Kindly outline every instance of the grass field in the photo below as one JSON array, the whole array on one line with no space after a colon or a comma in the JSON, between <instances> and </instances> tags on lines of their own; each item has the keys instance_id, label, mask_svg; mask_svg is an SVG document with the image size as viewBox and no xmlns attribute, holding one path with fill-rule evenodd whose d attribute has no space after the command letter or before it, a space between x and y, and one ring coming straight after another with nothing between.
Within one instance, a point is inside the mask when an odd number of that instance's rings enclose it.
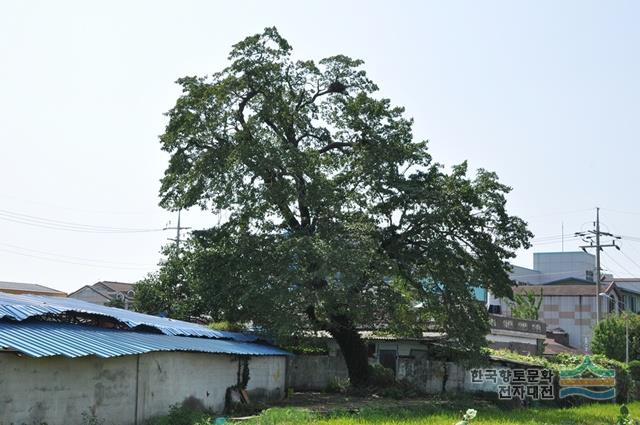
<instances>
[{"instance_id":1,"label":"grass field","mask_svg":"<svg viewBox=\"0 0 640 425\"><path fill-rule=\"evenodd\" d=\"M371 408L364 409L357 413L315 414L303 409L293 408L273 408L263 412L260 416L244 423L248 425L292 425L297 424L322 425L454 425L460 418L460 414L454 410L438 410L427 408L397 408L382 410ZM563 409L551 408L537 408L506 410L495 407L484 406L479 408L477 417L471 424L476 425L614 425L619 411L619 406L611 404L593 404L572 408ZM640 417L640 402L634 402L628 406L633 417ZM476 406L467 406L472 409Z\"/></svg>"}]
</instances>

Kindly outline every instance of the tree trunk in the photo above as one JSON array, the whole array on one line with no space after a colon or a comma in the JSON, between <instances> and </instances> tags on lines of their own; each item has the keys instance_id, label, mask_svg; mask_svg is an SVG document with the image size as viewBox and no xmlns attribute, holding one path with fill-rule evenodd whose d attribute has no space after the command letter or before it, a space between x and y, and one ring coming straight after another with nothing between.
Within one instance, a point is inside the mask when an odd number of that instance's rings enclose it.
<instances>
[{"instance_id":1,"label":"tree trunk","mask_svg":"<svg viewBox=\"0 0 640 425\"><path fill-rule=\"evenodd\" d=\"M329 331L339 346L344 357L347 367L351 385L355 387L361 387L366 386L369 380L369 374L367 348L364 342L350 320L343 316L332 318L331 323L332 325Z\"/></svg>"}]
</instances>

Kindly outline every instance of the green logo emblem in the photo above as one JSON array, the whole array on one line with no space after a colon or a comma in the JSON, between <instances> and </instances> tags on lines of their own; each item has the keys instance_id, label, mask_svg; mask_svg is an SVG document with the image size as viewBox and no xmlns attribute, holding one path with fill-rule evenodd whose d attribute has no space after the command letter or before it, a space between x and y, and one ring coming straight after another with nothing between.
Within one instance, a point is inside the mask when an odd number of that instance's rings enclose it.
<instances>
[{"instance_id":1,"label":"green logo emblem","mask_svg":"<svg viewBox=\"0 0 640 425\"><path fill-rule=\"evenodd\" d=\"M581 365L573 369L560 371L559 382L560 388L559 397L564 398L570 396L580 396L595 400L606 400L615 398L616 394L615 383L615 370L603 368L594 364L591 360L589 356L585 356Z\"/></svg>"}]
</instances>

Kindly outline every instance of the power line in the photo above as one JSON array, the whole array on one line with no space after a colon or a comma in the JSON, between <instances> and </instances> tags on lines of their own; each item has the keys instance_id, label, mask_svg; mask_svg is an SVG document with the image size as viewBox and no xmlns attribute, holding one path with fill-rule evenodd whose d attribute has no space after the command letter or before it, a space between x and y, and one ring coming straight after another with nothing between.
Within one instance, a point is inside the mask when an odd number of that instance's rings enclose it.
<instances>
[{"instance_id":1,"label":"power line","mask_svg":"<svg viewBox=\"0 0 640 425\"><path fill-rule=\"evenodd\" d=\"M551 240L539 242L532 242L531 245L536 246L544 245L557 244L562 244L563 240L559 239L557 240ZM575 241L579 240L579 238L574 236L570 238L566 238L565 237L564 242L568 242Z\"/></svg>"},{"instance_id":2,"label":"power line","mask_svg":"<svg viewBox=\"0 0 640 425\"><path fill-rule=\"evenodd\" d=\"M624 240L626 240L634 242L640 242L640 237L631 236L625 235L621 235L621 238Z\"/></svg>"},{"instance_id":3,"label":"power line","mask_svg":"<svg viewBox=\"0 0 640 425\"><path fill-rule=\"evenodd\" d=\"M640 264L639 264L624 252L625 251L620 250L621 254L626 258L640 270Z\"/></svg>"},{"instance_id":4,"label":"power line","mask_svg":"<svg viewBox=\"0 0 640 425\"><path fill-rule=\"evenodd\" d=\"M139 263L123 262L105 260L93 259L89 258L72 256L34 249L6 243L0 243L0 245L10 248L33 253L40 254L53 257L57 257L65 259L84 261L94 263L102 263L106 265L118 265L149 268L150 266L146 264Z\"/></svg>"},{"instance_id":5,"label":"power line","mask_svg":"<svg viewBox=\"0 0 640 425\"><path fill-rule=\"evenodd\" d=\"M55 230L60 230L85 233L138 233L159 232L165 230L160 228L133 228L121 227L99 226L59 220L51 219L0 209L0 220L27 225L35 227L45 228Z\"/></svg>"},{"instance_id":6,"label":"power line","mask_svg":"<svg viewBox=\"0 0 640 425\"><path fill-rule=\"evenodd\" d=\"M630 275L628 276L634 276L634 273L631 272L627 269L623 265L619 263L611 256L605 251L603 251L604 253L610 260L624 271Z\"/></svg>"},{"instance_id":7,"label":"power line","mask_svg":"<svg viewBox=\"0 0 640 425\"><path fill-rule=\"evenodd\" d=\"M575 210L562 211L533 215L529 215L526 217L533 218L546 217L550 216L565 215L592 211L594 210L593 206L592 208L581 209Z\"/></svg>"},{"instance_id":8,"label":"power line","mask_svg":"<svg viewBox=\"0 0 640 425\"><path fill-rule=\"evenodd\" d=\"M626 211L611 209L607 208L603 208L603 210L620 214L635 215L640 215L640 212L634 211Z\"/></svg>"},{"instance_id":9,"label":"power line","mask_svg":"<svg viewBox=\"0 0 640 425\"><path fill-rule=\"evenodd\" d=\"M573 234L558 234L560 235L555 235L541 236L532 238L533 241L538 240L544 240L557 239L559 240L563 238L570 237L575 237L575 235Z\"/></svg>"},{"instance_id":10,"label":"power line","mask_svg":"<svg viewBox=\"0 0 640 425\"><path fill-rule=\"evenodd\" d=\"M140 211L122 211L102 210L86 209L72 208L58 204L47 202L39 201L29 198L23 198L5 194L0 194L0 197L21 203L25 203L35 205L40 205L60 210L69 211L92 214L115 215L139 215L148 214L148 212Z\"/></svg>"},{"instance_id":11,"label":"power line","mask_svg":"<svg viewBox=\"0 0 640 425\"><path fill-rule=\"evenodd\" d=\"M63 260L59 259L55 259L41 256L18 252L2 248L0 248L0 252L10 253L9 254L32 258L47 261L58 263L70 264L84 266L89 267L109 269L118 270L136 270L140 271L145 270L149 270L152 268L142 267L119 267L96 264L92 264L80 262Z\"/></svg>"}]
</instances>

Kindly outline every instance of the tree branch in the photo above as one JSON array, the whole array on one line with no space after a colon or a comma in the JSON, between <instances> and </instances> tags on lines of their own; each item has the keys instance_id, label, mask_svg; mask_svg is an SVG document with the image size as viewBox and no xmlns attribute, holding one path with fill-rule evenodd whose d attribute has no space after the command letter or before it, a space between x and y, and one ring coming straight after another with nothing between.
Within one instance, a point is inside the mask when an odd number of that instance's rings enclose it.
<instances>
[{"instance_id":1,"label":"tree branch","mask_svg":"<svg viewBox=\"0 0 640 425\"><path fill-rule=\"evenodd\" d=\"M244 116L244 110L248 102L254 97L258 94L258 92L254 90L250 90L245 96L240 99L242 99L239 104L237 113L239 122L241 123L244 128L245 123L246 124Z\"/></svg>"},{"instance_id":2,"label":"tree branch","mask_svg":"<svg viewBox=\"0 0 640 425\"><path fill-rule=\"evenodd\" d=\"M328 322L323 320L319 320L317 316L315 311L315 307L313 305L309 305L305 310L305 312L310 321L317 327L321 329L326 330L330 327Z\"/></svg>"},{"instance_id":3,"label":"tree branch","mask_svg":"<svg viewBox=\"0 0 640 425\"><path fill-rule=\"evenodd\" d=\"M343 150L343 148L348 147L353 147L353 143L337 142L333 142L328 144L322 148L317 151L321 154L334 149L338 149Z\"/></svg>"},{"instance_id":4,"label":"tree branch","mask_svg":"<svg viewBox=\"0 0 640 425\"><path fill-rule=\"evenodd\" d=\"M296 106L295 111L297 112L303 107L308 106L312 104L320 97L330 93L331 93L335 92L329 88L320 91L319 84L317 84L317 90L311 98L306 102L302 102L303 98L302 97Z\"/></svg>"}]
</instances>

